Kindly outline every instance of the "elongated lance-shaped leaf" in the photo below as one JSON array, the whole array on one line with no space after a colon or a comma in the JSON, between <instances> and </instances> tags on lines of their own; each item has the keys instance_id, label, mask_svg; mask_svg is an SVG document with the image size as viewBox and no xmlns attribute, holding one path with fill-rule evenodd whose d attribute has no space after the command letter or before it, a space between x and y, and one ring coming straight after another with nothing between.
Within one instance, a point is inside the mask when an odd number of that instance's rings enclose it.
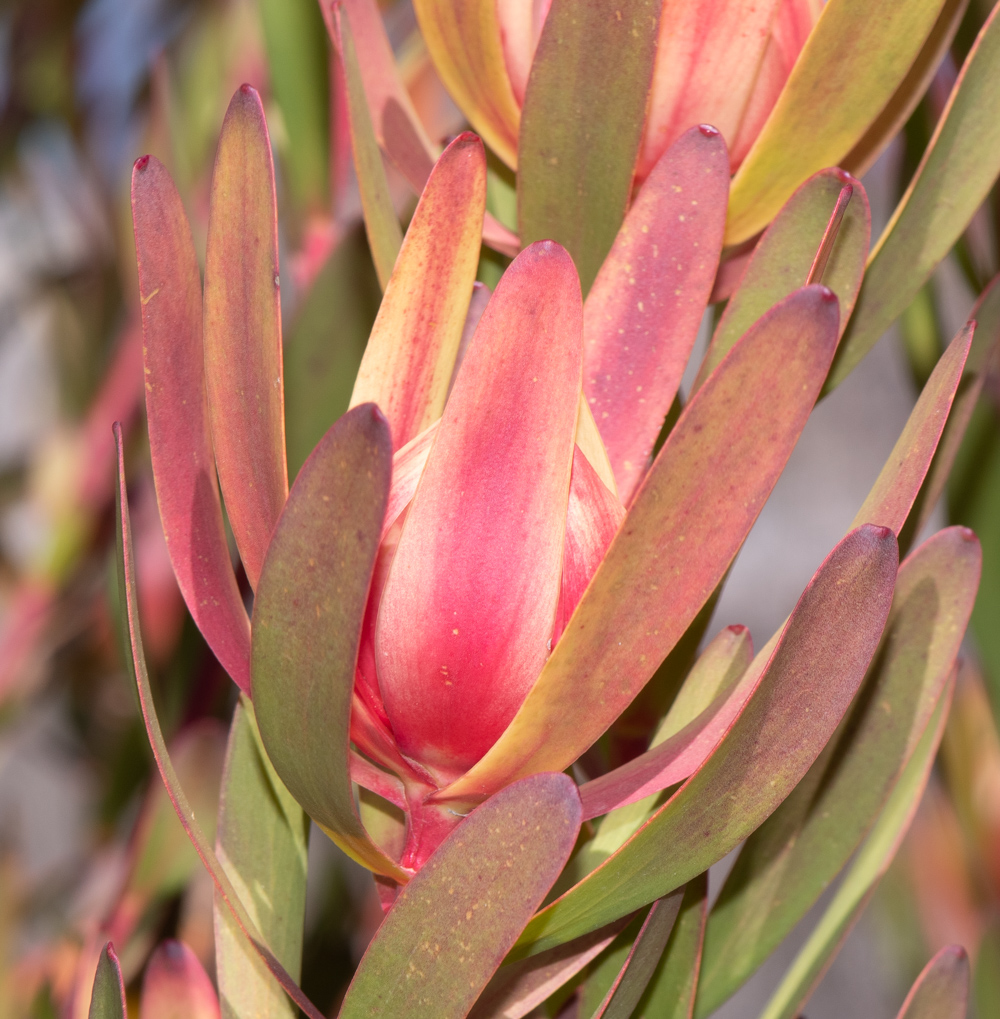
<instances>
[{"instance_id":1,"label":"elongated lance-shaped leaf","mask_svg":"<svg viewBox=\"0 0 1000 1019\"><path fill-rule=\"evenodd\" d=\"M736 244L748 239L763 229L801 182L819 169L839 163L862 138L904 80L936 22L945 0L829 0L809 37L770 116L732 182L726 244Z\"/></svg>"},{"instance_id":2,"label":"elongated lance-shaped leaf","mask_svg":"<svg viewBox=\"0 0 1000 1019\"><path fill-rule=\"evenodd\" d=\"M543 1003L556 991L579 973L605 950L631 921L630 916L618 920L606 927L545 953L502 966L481 994L469 1015L469 1019L521 1019Z\"/></svg>"},{"instance_id":3,"label":"elongated lance-shaped leaf","mask_svg":"<svg viewBox=\"0 0 1000 1019\"><path fill-rule=\"evenodd\" d=\"M811 281L824 283L837 295L840 306L840 333L845 329L861 284L870 241L870 211L866 193L860 182L837 169L823 169L803 183L781 209L755 248L738 286L726 306L713 335L695 383L696 390L746 330L772 306L807 281L844 188L850 186L852 190L847 209L840 223L821 278Z\"/></svg>"},{"instance_id":4,"label":"elongated lance-shaped leaf","mask_svg":"<svg viewBox=\"0 0 1000 1019\"><path fill-rule=\"evenodd\" d=\"M351 406L370 401L379 404L389 420L395 450L400 448L442 415L470 299L479 256L486 183L485 155L481 141L469 132L456 137L441 156L428 181L408 229L367 346L355 384Z\"/></svg>"},{"instance_id":5,"label":"elongated lance-shaped leaf","mask_svg":"<svg viewBox=\"0 0 1000 1019\"><path fill-rule=\"evenodd\" d=\"M795 1019L869 901L878 882L890 865L909 827L923 793L942 736L954 686L953 674L937 705L933 716L890 796L874 828L857 855L819 922L800 951L762 1013L761 1019Z\"/></svg>"},{"instance_id":6,"label":"elongated lance-shaped leaf","mask_svg":"<svg viewBox=\"0 0 1000 1019\"><path fill-rule=\"evenodd\" d=\"M144 973L140 1011L143 1019L220 1019L220 1007L212 982L198 958L191 949L181 941L167 940L159 945L150 958Z\"/></svg>"},{"instance_id":7,"label":"elongated lance-shaped leaf","mask_svg":"<svg viewBox=\"0 0 1000 1019\"><path fill-rule=\"evenodd\" d=\"M376 406L363 403L336 421L301 469L273 535L254 604L251 669L255 711L263 743L278 775L299 803L342 849L364 866L404 882L407 876L370 840L356 812L348 767L348 734L360 634L388 494L391 465L390 435L386 420Z\"/></svg>"},{"instance_id":8,"label":"elongated lance-shaped leaf","mask_svg":"<svg viewBox=\"0 0 1000 1019\"><path fill-rule=\"evenodd\" d=\"M366 232L379 283L385 291L404 238L389 192L388 182L364 90L349 12L341 7L333 12L334 38L340 57L346 91L351 143Z\"/></svg>"},{"instance_id":9,"label":"elongated lance-shaped leaf","mask_svg":"<svg viewBox=\"0 0 1000 1019\"><path fill-rule=\"evenodd\" d=\"M915 551L900 567L893 603L882 644L857 701L838 732L794 792L747 841L725 883L709 919L697 1016L708 1016L756 970L798 922L843 867L872 826L926 727L953 668L975 597L981 563L979 543L968 529L956 527L941 531Z\"/></svg>"},{"instance_id":10,"label":"elongated lance-shaped leaf","mask_svg":"<svg viewBox=\"0 0 1000 1019\"><path fill-rule=\"evenodd\" d=\"M245 697L237 704L230 730L223 780L216 845L216 852L257 926L286 970L297 980L300 975L305 901L309 820L278 777L261 744L251 704ZM297 1010L244 936L223 901L218 901L214 909L216 970L220 996L227 1018L260 1015L297 1019Z\"/></svg>"},{"instance_id":11,"label":"elongated lance-shaped leaf","mask_svg":"<svg viewBox=\"0 0 1000 1019\"><path fill-rule=\"evenodd\" d=\"M206 388L200 274L189 227L179 195L165 168L154 157L141 157L134 166L132 180L132 207L142 313L144 372L149 443L159 509L175 574L189 611L219 661L242 690L249 690L250 628L230 560L217 485Z\"/></svg>"},{"instance_id":12,"label":"elongated lance-shaped leaf","mask_svg":"<svg viewBox=\"0 0 1000 1019\"><path fill-rule=\"evenodd\" d=\"M108 942L100 954L95 975L89 1009L89 1019L127 1019L127 1010L124 985L118 959L112 944Z\"/></svg>"},{"instance_id":13,"label":"elongated lance-shaped leaf","mask_svg":"<svg viewBox=\"0 0 1000 1019\"><path fill-rule=\"evenodd\" d=\"M967 953L961 946L951 945L943 948L930 960L915 982L901 1008L897 1019L965 1019L968 1005L970 970Z\"/></svg>"},{"instance_id":14,"label":"elongated lance-shaped leaf","mask_svg":"<svg viewBox=\"0 0 1000 1019\"><path fill-rule=\"evenodd\" d=\"M117 456L118 476L115 490L116 506L116 537L118 568L118 590L123 622L122 637L124 660L137 691L141 713L155 763L177 816L213 881L219 894L237 921L241 929L287 994L310 1019L325 1019L309 1000L270 950L221 865L192 809L169 755L152 697L139 628L134 554L125 482L122 426L116 422L114 428Z\"/></svg>"},{"instance_id":15,"label":"elongated lance-shaped leaf","mask_svg":"<svg viewBox=\"0 0 1000 1019\"><path fill-rule=\"evenodd\" d=\"M940 359L924 388L886 463L856 516L852 526L867 522L888 526L899 535L904 525L929 469L951 409L973 339L973 325L967 325L955 338Z\"/></svg>"},{"instance_id":16,"label":"elongated lance-shaped leaf","mask_svg":"<svg viewBox=\"0 0 1000 1019\"><path fill-rule=\"evenodd\" d=\"M568 767L629 704L682 635L724 575L778 477L808 417L835 346L838 320L836 300L828 289L812 285L796 292L761 319L732 351L685 409L639 490L618 533L536 683L510 725L483 759L444 794L458 797L485 794L514 777L537 770Z\"/></svg>"},{"instance_id":17,"label":"elongated lance-shaped leaf","mask_svg":"<svg viewBox=\"0 0 1000 1019\"><path fill-rule=\"evenodd\" d=\"M340 1011L341 1019L375 1015L402 1016L413 1019L463 1019L563 867L575 843L581 823L579 800L572 780L563 775L547 773L533 776L507 787L472 813L444 842L400 894L364 955Z\"/></svg>"},{"instance_id":18,"label":"elongated lance-shaped leaf","mask_svg":"<svg viewBox=\"0 0 1000 1019\"><path fill-rule=\"evenodd\" d=\"M712 287L721 246L728 193L728 158L721 135L713 129L695 127L685 133L658 161L628 213L586 299L584 313L584 395L609 453L621 500L626 506L645 472L665 416L675 396L698 331Z\"/></svg>"},{"instance_id":19,"label":"elongated lance-shaped leaf","mask_svg":"<svg viewBox=\"0 0 1000 1019\"><path fill-rule=\"evenodd\" d=\"M785 626L750 703L708 760L652 818L608 860L532 919L518 943L520 954L535 954L597 928L681 886L727 854L763 822L802 779L836 729L860 685L877 646L889 610L898 564L896 538L889 529L866 525L844 538L816 573Z\"/></svg>"},{"instance_id":20,"label":"elongated lance-shaped leaf","mask_svg":"<svg viewBox=\"0 0 1000 1019\"><path fill-rule=\"evenodd\" d=\"M912 300L959 237L992 186L1000 169L1000 120L993 115L994 98L1000 91L1000 8L994 8L967 57L948 102L913 179L872 252L857 303L826 387L827 391L841 383Z\"/></svg>"},{"instance_id":21,"label":"elongated lance-shaped leaf","mask_svg":"<svg viewBox=\"0 0 1000 1019\"><path fill-rule=\"evenodd\" d=\"M652 77L661 4L658 0L624 0L613 6L592 0L553 0L539 38L527 85L518 141L518 220L522 244L550 238L564 245L574 259L585 297L621 226L630 196ZM594 75L594 67L615 68L613 75Z\"/></svg>"},{"instance_id":22,"label":"elongated lance-shaped leaf","mask_svg":"<svg viewBox=\"0 0 1000 1019\"><path fill-rule=\"evenodd\" d=\"M288 491L284 429L279 273L274 172L268 133L260 98L253 88L245 84L236 91L223 122L212 180L205 271L204 304L205 364L209 404L218 473L228 515L251 587L255 588L267 545Z\"/></svg>"},{"instance_id":23,"label":"elongated lance-shaped leaf","mask_svg":"<svg viewBox=\"0 0 1000 1019\"><path fill-rule=\"evenodd\" d=\"M708 873L703 873L686 884L679 915L667 944L647 988L634 1013L635 1019L692 1019L699 976L707 915Z\"/></svg>"},{"instance_id":24,"label":"elongated lance-shaped leaf","mask_svg":"<svg viewBox=\"0 0 1000 1019\"><path fill-rule=\"evenodd\" d=\"M679 914L683 898L683 891L679 890L653 903L631 948L622 968L594 1016L594 1019L629 1019L643 994L659 962Z\"/></svg>"},{"instance_id":25,"label":"elongated lance-shaped leaf","mask_svg":"<svg viewBox=\"0 0 1000 1019\"><path fill-rule=\"evenodd\" d=\"M520 115L505 64L495 0L414 0L414 8L422 35L437 71L449 93L476 131L496 154L512 169L517 167L517 145Z\"/></svg>"}]
</instances>

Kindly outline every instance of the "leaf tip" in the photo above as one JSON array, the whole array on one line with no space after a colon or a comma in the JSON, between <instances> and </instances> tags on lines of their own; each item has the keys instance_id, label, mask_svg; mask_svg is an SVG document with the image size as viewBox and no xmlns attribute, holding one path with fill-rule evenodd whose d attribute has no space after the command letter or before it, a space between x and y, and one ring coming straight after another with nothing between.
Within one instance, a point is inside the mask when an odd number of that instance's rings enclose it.
<instances>
[{"instance_id":1,"label":"leaf tip","mask_svg":"<svg viewBox=\"0 0 1000 1019\"><path fill-rule=\"evenodd\" d=\"M714 138L720 136L720 130L711 125L703 123L698 125L698 129L701 133L703 135L708 138Z\"/></svg>"}]
</instances>

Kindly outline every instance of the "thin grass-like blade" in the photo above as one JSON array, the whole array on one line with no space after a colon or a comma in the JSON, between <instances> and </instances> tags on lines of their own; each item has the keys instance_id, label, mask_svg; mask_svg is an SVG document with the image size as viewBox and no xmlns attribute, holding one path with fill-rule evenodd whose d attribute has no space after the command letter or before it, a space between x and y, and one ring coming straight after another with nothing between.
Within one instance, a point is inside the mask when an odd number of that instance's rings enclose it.
<instances>
[{"instance_id":1,"label":"thin grass-like blade","mask_svg":"<svg viewBox=\"0 0 1000 1019\"><path fill-rule=\"evenodd\" d=\"M118 959L112 944L108 941L100 955L95 976L89 1010L89 1019L127 1019L127 1011L124 985Z\"/></svg>"},{"instance_id":2,"label":"thin grass-like blade","mask_svg":"<svg viewBox=\"0 0 1000 1019\"><path fill-rule=\"evenodd\" d=\"M159 945L150 958L144 973L140 1011L142 1019L220 1019L220 1006L212 982L194 952L182 941L168 940Z\"/></svg>"}]
</instances>

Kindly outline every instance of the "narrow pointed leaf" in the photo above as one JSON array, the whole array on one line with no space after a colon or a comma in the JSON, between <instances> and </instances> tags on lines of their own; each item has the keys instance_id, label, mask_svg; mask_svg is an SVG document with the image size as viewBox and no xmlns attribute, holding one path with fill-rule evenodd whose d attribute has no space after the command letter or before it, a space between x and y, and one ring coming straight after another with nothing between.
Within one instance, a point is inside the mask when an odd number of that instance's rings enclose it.
<instances>
[{"instance_id":1,"label":"narrow pointed leaf","mask_svg":"<svg viewBox=\"0 0 1000 1019\"><path fill-rule=\"evenodd\" d=\"M205 271L204 308L205 365L212 430L219 477L228 515L251 587L255 587L271 533L288 493L285 453L277 222L273 162L262 105L257 92L246 84L235 93L224 120L213 173Z\"/></svg>"},{"instance_id":2,"label":"narrow pointed leaf","mask_svg":"<svg viewBox=\"0 0 1000 1019\"><path fill-rule=\"evenodd\" d=\"M385 291L402 244L403 234L389 192L387 178L364 90L351 23L351 17L345 7L333 14L335 30L333 34L340 58L345 83L352 149L366 232L379 283Z\"/></svg>"},{"instance_id":3,"label":"narrow pointed leaf","mask_svg":"<svg viewBox=\"0 0 1000 1019\"><path fill-rule=\"evenodd\" d=\"M96 971L89 1010L89 1019L127 1019L127 1011L124 985L118 960L112 944L108 941L100 955Z\"/></svg>"},{"instance_id":4,"label":"narrow pointed leaf","mask_svg":"<svg viewBox=\"0 0 1000 1019\"><path fill-rule=\"evenodd\" d=\"M422 35L441 80L474 129L508 166L515 168L517 164L517 143L520 114L506 69L495 0L414 0L414 8Z\"/></svg>"},{"instance_id":5,"label":"narrow pointed leaf","mask_svg":"<svg viewBox=\"0 0 1000 1019\"><path fill-rule=\"evenodd\" d=\"M981 562L980 547L970 531L957 527L940 532L921 546L901 566L881 648L855 706L807 776L771 817L749 838L728 877L709 919L697 1016L709 1015L751 976L804 915L845 864L875 822L898 777L927 726L953 668L975 597Z\"/></svg>"},{"instance_id":6,"label":"narrow pointed leaf","mask_svg":"<svg viewBox=\"0 0 1000 1019\"><path fill-rule=\"evenodd\" d=\"M828 391L843 381L897 317L904 311L958 238L992 186L1000 169L1000 120L993 115L993 100L1000 90L1000 9L994 9L969 53L917 171L871 255L858 301L826 387Z\"/></svg>"},{"instance_id":7,"label":"narrow pointed leaf","mask_svg":"<svg viewBox=\"0 0 1000 1019\"><path fill-rule=\"evenodd\" d=\"M200 275L190 231L179 195L164 167L152 156L136 161L132 179L132 206L142 313L146 405L150 451L160 513L175 574L191 615L223 667L244 691L249 690L249 620L238 590L227 543L217 485L205 379Z\"/></svg>"},{"instance_id":8,"label":"narrow pointed leaf","mask_svg":"<svg viewBox=\"0 0 1000 1019\"><path fill-rule=\"evenodd\" d=\"M641 480L690 355L714 281L724 228L728 190L728 157L720 134L696 127L686 132L659 160L628 213L586 299L584 315L584 394L608 450L622 502L627 505Z\"/></svg>"},{"instance_id":9,"label":"narrow pointed leaf","mask_svg":"<svg viewBox=\"0 0 1000 1019\"><path fill-rule=\"evenodd\" d=\"M829 0L809 37L772 112L733 180L726 244L738 244L762 230L799 185L816 171L839 163L862 138L904 80L934 26L946 0Z\"/></svg>"},{"instance_id":10,"label":"narrow pointed leaf","mask_svg":"<svg viewBox=\"0 0 1000 1019\"><path fill-rule=\"evenodd\" d=\"M358 1019L372 1015L405 1016L409 1019L463 1019L561 870L574 846L581 823L579 802L572 779L560 774L539 774L508 787L478 808L448 837L398 897L360 963L340 1013L341 1019Z\"/></svg>"},{"instance_id":11,"label":"narrow pointed leaf","mask_svg":"<svg viewBox=\"0 0 1000 1019\"><path fill-rule=\"evenodd\" d=\"M182 941L168 940L159 945L147 963L144 976L140 1010L142 1019L220 1019L219 1002L211 981L194 952Z\"/></svg>"},{"instance_id":12,"label":"narrow pointed leaf","mask_svg":"<svg viewBox=\"0 0 1000 1019\"><path fill-rule=\"evenodd\" d=\"M699 976L707 915L708 877L706 873L693 879L686 885L679 915L669 940L647 988L634 1014L635 1019L692 1019Z\"/></svg>"},{"instance_id":13,"label":"narrow pointed leaf","mask_svg":"<svg viewBox=\"0 0 1000 1019\"><path fill-rule=\"evenodd\" d=\"M834 732L859 687L879 641L890 606L897 567L897 545L890 530L866 525L845 537L814 576L787 623L747 707L708 760L652 818L610 858L534 918L518 942L522 954L535 954L599 927L681 886L722 858L765 821L804 776Z\"/></svg>"},{"instance_id":14,"label":"narrow pointed leaf","mask_svg":"<svg viewBox=\"0 0 1000 1019\"><path fill-rule=\"evenodd\" d=\"M840 306L840 333L845 330L861 284L870 241L870 211L866 193L860 182L836 169L823 169L802 184L782 208L755 248L738 286L729 300L716 328L695 384L696 389L749 327L772 306L806 282L839 197L844 187L849 184L852 188L852 195L821 279L813 281L823 283L837 295Z\"/></svg>"},{"instance_id":15,"label":"narrow pointed leaf","mask_svg":"<svg viewBox=\"0 0 1000 1019\"><path fill-rule=\"evenodd\" d=\"M453 141L441 156L428 181L408 229L363 358L350 405L371 401L378 404L389 420L395 450L400 448L442 415L470 299L479 256L486 183L486 161L481 141L467 132Z\"/></svg>"},{"instance_id":16,"label":"narrow pointed leaf","mask_svg":"<svg viewBox=\"0 0 1000 1019\"><path fill-rule=\"evenodd\" d=\"M564 246L574 259L586 295L619 230L627 208L651 84L661 3L656 0L623 0L615 5L575 0L553 0L536 49L527 86L518 140L518 219L522 243L552 238ZM614 68L614 75L594 75L594 67Z\"/></svg>"},{"instance_id":17,"label":"narrow pointed leaf","mask_svg":"<svg viewBox=\"0 0 1000 1019\"><path fill-rule=\"evenodd\" d=\"M116 534L119 602L122 609L122 636L124 660L136 689L146 732L157 768L177 816L215 885L218 893L232 913L241 929L288 995L310 1019L323 1019L322 1013L311 1003L274 955L259 932L215 854L212 847L196 817L169 755L153 700L139 629L134 552L125 483L123 438L120 424L116 422L114 428L117 456L118 477L115 492Z\"/></svg>"},{"instance_id":18,"label":"narrow pointed leaf","mask_svg":"<svg viewBox=\"0 0 1000 1019\"><path fill-rule=\"evenodd\" d=\"M216 852L255 923L285 969L297 980L300 975L305 902L309 820L280 780L262 747L250 703L246 698L237 704L230 731L220 805ZM223 901L215 904L215 964L220 997L231 1016L267 1015L273 1019L297 1019L297 1010L244 936Z\"/></svg>"},{"instance_id":19,"label":"narrow pointed leaf","mask_svg":"<svg viewBox=\"0 0 1000 1019\"><path fill-rule=\"evenodd\" d=\"M870 835L860 850L817 925L800 951L762 1013L761 1019L796 1019L852 927L867 905L880 878L885 874L906 834L924 791L943 731L954 685L952 676L936 707L935 712Z\"/></svg>"},{"instance_id":20,"label":"narrow pointed leaf","mask_svg":"<svg viewBox=\"0 0 1000 1019\"><path fill-rule=\"evenodd\" d=\"M968 1004L970 973L968 955L962 946L951 945L943 948L930 960L911 989L898 1015L898 1019L965 1019Z\"/></svg>"},{"instance_id":21,"label":"narrow pointed leaf","mask_svg":"<svg viewBox=\"0 0 1000 1019\"><path fill-rule=\"evenodd\" d=\"M724 575L783 468L809 414L836 344L837 306L830 291L816 286L802 289L782 302L748 332L688 405L651 468L603 562L541 674L512 723L480 763L445 793L458 797L486 793L514 777L537 770L568 767L628 705L676 643ZM785 395L776 403L770 394L777 391Z\"/></svg>"},{"instance_id":22,"label":"narrow pointed leaf","mask_svg":"<svg viewBox=\"0 0 1000 1019\"><path fill-rule=\"evenodd\" d=\"M383 415L372 405L360 405L335 423L300 471L274 533L259 584L253 613L252 685L257 721L269 759L296 800L345 852L369 868L398 880L406 877L371 841L356 814L348 767L348 733L361 628L388 493L391 464L389 431Z\"/></svg>"},{"instance_id":23,"label":"narrow pointed leaf","mask_svg":"<svg viewBox=\"0 0 1000 1019\"><path fill-rule=\"evenodd\" d=\"M451 777L481 757L511 719L545 662L558 600L581 374L582 305L575 270L568 254L556 245L544 241L522 251L504 275L483 316L452 391L407 517L381 600L376 637L379 687L402 753Z\"/></svg>"}]
</instances>

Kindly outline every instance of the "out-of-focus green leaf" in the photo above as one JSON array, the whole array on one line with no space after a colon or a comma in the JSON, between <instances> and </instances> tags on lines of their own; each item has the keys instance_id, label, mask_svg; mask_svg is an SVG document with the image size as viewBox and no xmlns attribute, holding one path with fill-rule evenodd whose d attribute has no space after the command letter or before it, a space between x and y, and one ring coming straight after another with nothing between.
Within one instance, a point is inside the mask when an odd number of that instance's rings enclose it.
<instances>
[{"instance_id":1,"label":"out-of-focus green leaf","mask_svg":"<svg viewBox=\"0 0 1000 1019\"><path fill-rule=\"evenodd\" d=\"M586 933L681 886L708 868L758 828L805 775L838 726L862 680L879 641L890 606L898 563L895 537L890 530L866 525L845 537L814 576L784 628L772 655L767 647L752 668L761 669L761 680L745 709L709 759L621 849L532 920L518 944L522 955L534 954Z\"/></svg>"},{"instance_id":2,"label":"out-of-focus green leaf","mask_svg":"<svg viewBox=\"0 0 1000 1019\"><path fill-rule=\"evenodd\" d=\"M661 4L655 0L625 0L612 6L595 0L553 0L539 39L526 89L518 147L518 213L522 245L543 239L554 239L568 250L576 263L585 297L613 242L627 209L644 123L653 70ZM613 74L595 74L595 68L614 68Z\"/></svg>"},{"instance_id":3,"label":"out-of-focus green leaf","mask_svg":"<svg viewBox=\"0 0 1000 1019\"><path fill-rule=\"evenodd\" d=\"M900 567L893 603L880 649L854 706L820 757L789 797L746 842L709 917L696 1016L708 1016L749 978L799 921L841 869L876 820L903 767L924 732L952 670L975 595L980 568L979 544L964 527L941 531L913 553Z\"/></svg>"},{"instance_id":4,"label":"out-of-focus green leaf","mask_svg":"<svg viewBox=\"0 0 1000 1019\"><path fill-rule=\"evenodd\" d=\"M319 8L315 0L260 0L259 7L268 62L269 80L282 115L288 138L287 150L283 153L296 202L306 210L322 209L328 189L329 133L329 85L325 36Z\"/></svg>"},{"instance_id":5,"label":"out-of-focus green leaf","mask_svg":"<svg viewBox=\"0 0 1000 1019\"><path fill-rule=\"evenodd\" d=\"M763 229L799 184L822 167L837 165L862 138L902 84L935 25L946 0L829 0L809 37L770 116L733 180L726 243L735 244L750 238Z\"/></svg>"},{"instance_id":6,"label":"out-of-focus green leaf","mask_svg":"<svg viewBox=\"0 0 1000 1019\"><path fill-rule=\"evenodd\" d=\"M995 921L980 941L977 960L974 969L973 990L976 1014L981 1017L1000 1016L1000 922Z\"/></svg>"},{"instance_id":7,"label":"out-of-focus green leaf","mask_svg":"<svg viewBox=\"0 0 1000 1019\"><path fill-rule=\"evenodd\" d=\"M101 952L96 971L89 1010L89 1019L127 1019L127 1012L124 986L118 960L110 941Z\"/></svg>"},{"instance_id":8,"label":"out-of-focus green leaf","mask_svg":"<svg viewBox=\"0 0 1000 1019\"><path fill-rule=\"evenodd\" d=\"M961 946L946 946L939 951L926 966L911 989L896 1019L965 1019L968 1001L969 983L969 961L966 951Z\"/></svg>"},{"instance_id":9,"label":"out-of-focus green leaf","mask_svg":"<svg viewBox=\"0 0 1000 1019\"><path fill-rule=\"evenodd\" d=\"M463 1019L567 861L580 829L581 809L574 782L563 774L543 773L510 785L478 808L445 840L409 884L405 886L375 936L359 966L340 1013L341 1019L358 1019L374 1015L405 1016L409 1019Z\"/></svg>"},{"instance_id":10,"label":"out-of-focus green leaf","mask_svg":"<svg viewBox=\"0 0 1000 1019\"><path fill-rule=\"evenodd\" d=\"M216 852L245 905L275 955L292 977L298 980L301 964L307 866L309 819L279 779L261 745L250 701L244 697L236 707L231 727L223 779ZM257 1015L297 1019L297 1010L243 934L225 904L218 900L214 907L217 981L223 1016L237 1019Z\"/></svg>"},{"instance_id":11,"label":"out-of-focus green leaf","mask_svg":"<svg viewBox=\"0 0 1000 1019\"><path fill-rule=\"evenodd\" d=\"M182 941L168 940L160 944L149 959L144 972L140 1011L141 1019L220 1019L219 1002L211 981L194 952ZM239 1013L241 1018L252 1013Z\"/></svg>"},{"instance_id":12,"label":"out-of-focus green leaf","mask_svg":"<svg viewBox=\"0 0 1000 1019\"><path fill-rule=\"evenodd\" d=\"M891 794L875 826L859 852L819 922L800 951L761 1015L761 1019L795 1019L873 894L875 887L890 865L909 827L923 793L943 732L954 684L953 677L942 694L931 720Z\"/></svg>"},{"instance_id":13,"label":"out-of-focus green leaf","mask_svg":"<svg viewBox=\"0 0 1000 1019\"><path fill-rule=\"evenodd\" d=\"M298 310L286 340L284 353L286 436L290 477L294 478L309 454L333 423L346 411L368 336L378 310L380 291L363 233L358 229L345 236L324 265Z\"/></svg>"},{"instance_id":14,"label":"out-of-focus green leaf","mask_svg":"<svg viewBox=\"0 0 1000 1019\"><path fill-rule=\"evenodd\" d=\"M995 97L1000 91L1000 9L995 9L982 29L963 66L948 103L912 182L871 254L858 301L827 383L827 392L839 384L866 355L889 326L904 311L961 234L993 184L1000 169L1000 119L994 115Z\"/></svg>"},{"instance_id":15,"label":"out-of-focus green leaf","mask_svg":"<svg viewBox=\"0 0 1000 1019\"><path fill-rule=\"evenodd\" d=\"M654 974L634 1014L636 1019L691 1019L700 970L707 915L708 873L693 878L686 886L679 916Z\"/></svg>"},{"instance_id":16,"label":"out-of-focus green leaf","mask_svg":"<svg viewBox=\"0 0 1000 1019\"><path fill-rule=\"evenodd\" d=\"M388 493L391 462L390 434L383 414L373 405L363 404L343 416L330 430L301 469L271 539L254 605L252 633L251 675L254 706L262 739L275 770L300 804L345 852L375 871L405 882L407 876L371 841L357 815L348 768L348 733L360 634Z\"/></svg>"},{"instance_id":17,"label":"out-of-focus green leaf","mask_svg":"<svg viewBox=\"0 0 1000 1019\"><path fill-rule=\"evenodd\" d=\"M802 184L784 205L755 248L740 283L727 304L713 335L695 383L696 390L750 326L779 301L806 283L844 186L851 186L852 192L821 276L811 281L825 284L837 295L840 308L840 334L845 329L860 287L869 246L871 217L867 195L861 183L840 170L824 168Z\"/></svg>"}]
</instances>

